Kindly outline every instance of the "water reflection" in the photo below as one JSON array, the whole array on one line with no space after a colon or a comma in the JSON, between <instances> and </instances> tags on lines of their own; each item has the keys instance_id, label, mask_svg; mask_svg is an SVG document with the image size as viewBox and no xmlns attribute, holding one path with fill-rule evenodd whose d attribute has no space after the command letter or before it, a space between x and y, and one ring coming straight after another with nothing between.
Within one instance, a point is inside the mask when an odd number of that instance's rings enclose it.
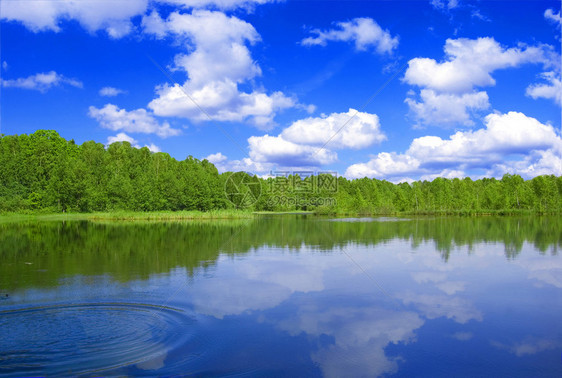
<instances>
[{"instance_id":1,"label":"water reflection","mask_svg":"<svg viewBox=\"0 0 562 378\"><path fill-rule=\"evenodd\" d=\"M180 372L198 375L248 374L253 375L355 376L402 375L526 375L530 370L540 375L559 375L562 328L557 315L562 311L562 261L557 253L562 243L562 221L558 218L463 218L338 221L300 217L280 217L238 222L119 224L82 222L11 224L0 225L0 292L11 295L0 303L0 327L6 336L0 343L0 374L58 374L83 365L100 374L165 375ZM106 351L103 359L94 351Z\"/></svg>"}]
</instances>

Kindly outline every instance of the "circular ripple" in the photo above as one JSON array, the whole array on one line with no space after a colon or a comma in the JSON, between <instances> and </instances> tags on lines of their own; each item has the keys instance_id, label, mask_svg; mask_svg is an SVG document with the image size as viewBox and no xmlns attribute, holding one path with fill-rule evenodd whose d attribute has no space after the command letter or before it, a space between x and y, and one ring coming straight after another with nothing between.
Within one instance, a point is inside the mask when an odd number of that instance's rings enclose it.
<instances>
[{"instance_id":1,"label":"circular ripple","mask_svg":"<svg viewBox=\"0 0 562 378\"><path fill-rule=\"evenodd\" d=\"M118 303L92 303L35 307L15 310L0 311L0 375L69 375L92 374L127 367L149 371L161 368L168 352L185 343L191 336L190 331L195 320L182 312L168 307L140 304Z\"/></svg>"}]
</instances>

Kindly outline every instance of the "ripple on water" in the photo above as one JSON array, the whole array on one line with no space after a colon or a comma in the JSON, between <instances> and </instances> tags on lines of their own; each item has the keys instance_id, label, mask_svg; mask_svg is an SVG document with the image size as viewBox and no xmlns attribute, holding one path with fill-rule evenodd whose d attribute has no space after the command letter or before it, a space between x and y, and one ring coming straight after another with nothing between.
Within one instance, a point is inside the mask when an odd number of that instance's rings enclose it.
<instances>
[{"instance_id":1,"label":"ripple on water","mask_svg":"<svg viewBox=\"0 0 562 378\"><path fill-rule=\"evenodd\" d=\"M91 303L89 304L70 304L35 307L12 310L0 311L0 375L67 375L94 374L127 366L136 365L136 369L153 370L161 368L168 353L189 341L195 320L184 312L168 307L134 303Z\"/></svg>"}]
</instances>

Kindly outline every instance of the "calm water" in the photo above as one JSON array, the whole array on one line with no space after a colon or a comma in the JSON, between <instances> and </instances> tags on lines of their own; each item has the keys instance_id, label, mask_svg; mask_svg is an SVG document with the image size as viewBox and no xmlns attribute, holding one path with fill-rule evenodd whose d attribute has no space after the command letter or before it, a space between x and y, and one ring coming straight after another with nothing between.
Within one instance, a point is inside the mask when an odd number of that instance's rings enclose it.
<instances>
[{"instance_id":1,"label":"calm water","mask_svg":"<svg viewBox=\"0 0 562 378\"><path fill-rule=\"evenodd\" d=\"M322 376L335 377L392 375L405 376L562 376L562 218L426 218L324 219L300 217L278 217L253 220L200 223L131 223L53 222L0 225L0 375L165 375L180 373L203 376L240 374L250 376Z\"/></svg>"}]
</instances>

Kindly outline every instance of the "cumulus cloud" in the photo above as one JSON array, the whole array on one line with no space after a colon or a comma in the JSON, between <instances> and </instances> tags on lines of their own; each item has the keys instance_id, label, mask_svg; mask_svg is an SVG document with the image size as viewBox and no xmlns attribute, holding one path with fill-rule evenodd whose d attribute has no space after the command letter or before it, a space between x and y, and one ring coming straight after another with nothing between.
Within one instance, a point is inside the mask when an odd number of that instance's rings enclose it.
<instances>
[{"instance_id":1,"label":"cumulus cloud","mask_svg":"<svg viewBox=\"0 0 562 378\"><path fill-rule=\"evenodd\" d=\"M381 179L386 178L395 178L401 176L414 175L419 172L420 161L414 157L404 154L398 154L394 152L382 152L378 154L367 163L357 163L348 167L344 175L351 178L357 178L368 177Z\"/></svg>"},{"instance_id":2,"label":"cumulus cloud","mask_svg":"<svg viewBox=\"0 0 562 378\"><path fill-rule=\"evenodd\" d=\"M152 143L148 145L145 145L150 151L154 153L161 152L161 151L160 147L159 147L153 143Z\"/></svg>"},{"instance_id":3,"label":"cumulus cloud","mask_svg":"<svg viewBox=\"0 0 562 378\"><path fill-rule=\"evenodd\" d=\"M361 112L350 108L348 112L330 114L329 116L311 117L296 121L276 136L267 135L250 137L248 141L250 149L250 158L256 162L265 163L273 163L288 167L311 167L330 164L337 160L337 155L332 149L360 149L387 139L380 129L380 124L378 115Z\"/></svg>"},{"instance_id":4,"label":"cumulus cloud","mask_svg":"<svg viewBox=\"0 0 562 378\"><path fill-rule=\"evenodd\" d=\"M561 154L562 150L562 141L552 126L544 124L533 118L517 112L510 112L506 114L490 114L484 118L485 127L474 131L458 132L445 139L435 136L426 136L414 139L405 153L381 152L368 162L351 165L346 171L346 176L354 178L363 177L389 178L389 179L424 175L428 177L437 173L451 177L460 177L469 169L484 169L491 173L496 172L500 175L506 172L521 174L526 177L533 177L540 174L562 174ZM519 160L507 159L510 157L519 157Z\"/></svg>"},{"instance_id":5,"label":"cumulus cloud","mask_svg":"<svg viewBox=\"0 0 562 378\"><path fill-rule=\"evenodd\" d=\"M554 10L552 9L547 9L544 13L544 17L549 21L555 23L559 28L562 23L562 19L560 11L558 13L554 13Z\"/></svg>"},{"instance_id":6,"label":"cumulus cloud","mask_svg":"<svg viewBox=\"0 0 562 378\"><path fill-rule=\"evenodd\" d=\"M239 91L237 84L228 80L211 82L200 88L193 87L189 81L182 86L177 85L171 86L167 84L158 87L156 92L158 97L150 102L148 106L156 115L165 116L183 117L196 121L206 121L210 120L223 121L247 121L258 127L267 129L272 126L274 117L278 111L295 106L295 102L292 98L286 97L282 92L276 92L270 95L257 91L247 93Z\"/></svg>"},{"instance_id":7,"label":"cumulus cloud","mask_svg":"<svg viewBox=\"0 0 562 378\"><path fill-rule=\"evenodd\" d=\"M540 98L549 99L553 100L558 105L562 106L562 82L559 75L552 71L551 71L540 74L544 81L541 83L536 83L529 86L526 91L526 94L534 99Z\"/></svg>"},{"instance_id":8,"label":"cumulus cloud","mask_svg":"<svg viewBox=\"0 0 562 378\"><path fill-rule=\"evenodd\" d=\"M43 93L56 86L64 85L68 85L79 88L83 87L83 83L75 79L69 78L57 73L54 70L47 73L40 73L23 78L6 80L2 80L2 85L5 87L9 87L33 90L39 91Z\"/></svg>"},{"instance_id":9,"label":"cumulus cloud","mask_svg":"<svg viewBox=\"0 0 562 378\"><path fill-rule=\"evenodd\" d=\"M15 1L7 2L2 9L4 19L18 21L35 32L46 30L60 31L63 20L75 20L89 32L104 30L112 37L118 38L128 34L134 27L130 20L134 17L142 16L141 28L143 32L158 38L173 36L186 52L175 56L173 69L185 71L189 79L182 85L161 85L156 88L157 96L148 106L156 115L182 117L197 121L213 120L222 121L245 121L265 129L272 127L276 113L287 108L307 108L293 97L280 92L268 93L265 89L240 90L239 85L255 85L252 80L261 75L261 69L251 56L248 46L258 42L261 38L252 25L234 16L228 16L222 12L205 10L204 8L232 9L266 3L270 0L165 0L161 2L192 9L191 13L171 12L167 19L162 19L155 10L147 14L148 0L131 1L119 0L113 1L110 8L103 2L90 0L72 1L44 0L31 7L26 3ZM111 96L116 91L104 90L101 95Z\"/></svg>"},{"instance_id":10,"label":"cumulus cloud","mask_svg":"<svg viewBox=\"0 0 562 378\"><path fill-rule=\"evenodd\" d=\"M507 161L493 165L486 173L486 176L491 176L498 177L507 172L521 175L521 176L529 178L541 175L549 175L553 174L558 175L562 175L562 147L560 144L560 140L558 138L557 145L551 149L547 150L532 151L526 156L523 159L514 161Z\"/></svg>"},{"instance_id":11,"label":"cumulus cloud","mask_svg":"<svg viewBox=\"0 0 562 378\"><path fill-rule=\"evenodd\" d=\"M205 158L215 165L219 172L237 172L241 171L254 173L262 177L266 177L275 169L275 165L272 163L262 163L253 161L252 159L248 157L240 159L235 159L231 160L226 156L219 152L214 154L209 155Z\"/></svg>"},{"instance_id":12,"label":"cumulus cloud","mask_svg":"<svg viewBox=\"0 0 562 378\"><path fill-rule=\"evenodd\" d=\"M7 1L2 3L2 18L11 21L21 22L29 29L35 32L50 30L57 32L61 30L60 24L65 20L76 20L85 29L92 33L104 29L112 38L119 38L129 33L133 28L131 18L145 13L148 5L148 0L113 0L110 7L107 3L93 0L70 1L50 0L35 1L32 6L26 1Z\"/></svg>"},{"instance_id":13,"label":"cumulus cloud","mask_svg":"<svg viewBox=\"0 0 562 378\"><path fill-rule=\"evenodd\" d=\"M471 118L471 112L486 109L490 107L489 100L487 93L483 91L460 94L450 93L439 93L431 89L422 89L420 92L420 102L411 97L406 98L405 102L409 105L410 110L416 120L421 124L432 125L432 124L447 125L453 126L459 124L470 126L474 124Z\"/></svg>"},{"instance_id":14,"label":"cumulus cloud","mask_svg":"<svg viewBox=\"0 0 562 378\"><path fill-rule=\"evenodd\" d=\"M329 140L329 148L337 149L348 148L357 149L367 147L375 143L379 143L387 139L380 129L380 122L377 115L358 111L354 109L349 109L349 111L344 113L333 113L328 116L315 117L311 117L296 121L281 133L281 137L286 140L296 143L317 146L322 146Z\"/></svg>"},{"instance_id":15,"label":"cumulus cloud","mask_svg":"<svg viewBox=\"0 0 562 378\"><path fill-rule=\"evenodd\" d=\"M189 79L182 85L162 85L156 88L157 97L148 105L156 115L184 117L196 121L214 120L223 121L248 121L260 127L267 128L273 124L273 119L278 111L299 105L296 100L280 92L270 94L258 89L246 92L240 90L238 85L247 83L261 74L261 69L251 56L247 44L255 44L261 38L252 25L233 16L228 16L223 13L204 10L197 10L190 14L171 13L165 21L155 12L143 18L142 24L146 33L162 38L167 35L172 35L187 47L188 54L179 54L174 58L175 69L187 72Z\"/></svg>"},{"instance_id":16,"label":"cumulus cloud","mask_svg":"<svg viewBox=\"0 0 562 378\"><path fill-rule=\"evenodd\" d=\"M381 132L379 119L377 115L357 111L350 108L348 112L334 113L317 117L310 117L296 121L276 136L267 134L262 136L253 136L248 138L249 152L249 157L238 160L228 160L226 156L219 152L206 157L210 162L214 163L221 172L242 170L264 174L276 168L313 168L329 164L337 161L337 153L332 150L345 149L360 149L385 140L386 136Z\"/></svg>"},{"instance_id":17,"label":"cumulus cloud","mask_svg":"<svg viewBox=\"0 0 562 378\"><path fill-rule=\"evenodd\" d=\"M397 48L399 41L397 36L392 37L388 30L383 30L372 18L357 18L346 22L338 22L335 24L336 28L327 30L314 29L310 32L314 35L301 40L301 44L307 46L313 46L317 45L324 46L331 41L337 41L350 42L354 43L357 50L362 51L372 48L379 54L388 54Z\"/></svg>"},{"instance_id":18,"label":"cumulus cloud","mask_svg":"<svg viewBox=\"0 0 562 378\"><path fill-rule=\"evenodd\" d=\"M101 96L108 97L112 97L125 93L125 91L117 88L111 87L104 87L99 90L99 95Z\"/></svg>"},{"instance_id":19,"label":"cumulus cloud","mask_svg":"<svg viewBox=\"0 0 562 378\"><path fill-rule=\"evenodd\" d=\"M421 175L420 180L424 181L432 181L438 177L443 178L449 179L458 178L462 178L466 176L465 172L461 170L451 169L443 169L442 171L435 173Z\"/></svg>"},{"instance_id":20,"label":"cumulus cloud","mask_svg":"<svg viewBox=\"0 0 562 378\"><path fill-rule=\"evenodd\" d=\"M407 153L426 162L447 162L475 164L473 165L488 164L490 160L501 161L505 155L516 154L524 154L533 150L545 150L556 146L561 141L552 126L543 124L537 120L517 112L510 112L506 114L491 114L485 117L484 121L486 128L475 131L457 132L448 139L444 140L438 137L428 136L414 139Z\"/></svg>"},{"instance_id":21,"label":"cumulus cloud","mask_svg":"<svg viewBox=\"0 0 562 378\"><path fill-rule=\"evenodd\" d=\"M494 86L496 82L491 74L496 70L519 66L528 63L539 63L546 67L557 66L551 46L544 45L534 46L522 46L507 48L502 46L492 38L486 37L475 39L447 39L444 47L445 59L440 62L430 58L415 58L410 60L405 74L402 80L406 83L420 88L420 101L416 100L412 94L405 100L418 124L443 126L462 125L469 126L473 125L471 113L484 110L490 107L487 93L483 91L476 91L477 87Z\"/></svg>"},{"instance_id":22,"label":"cumulus cloud","mask_svg":"<svg viewBox=\"0 0 562 378\"><path fill-rule=\"evenodd\" d=\"M217 169L220 173L227 172L238 172L242 171L257 175L266 179L275 168L274 164L268 163L259 163L255 162L250 158L248 157L240 159L235 159L231 160L225 155L218 151L203 158L214 164Z\"/></svg>"},{"instance_id":23,"label":"cumulus cloud","mask_svg":"<svg viewBox=\"0 0 562 378\"><path fill-rule=\"evenodd\" d=\"M131 137L125 133L118 133L117 135L108 137L107 141L107 145L109 145L116 142L127 142L134 146L138 148L138 141Z\"/></svg>"},{"instance_id":24,"label":"cumulus cloud","mask_svg":"<svg viewBox=\"0 0 562 378\"><path fill-rule=\"evenodd\" d=\"M116 142L126 142L130 143L133 147L137 148L141 148L138 141L125 133L118 133L117 135L108 137L106 145L108 146ZM151 143L150 145L144 145L152 152L161 152L161 149L157 146L155 144Z\"/></svg>"},{"instance_id":25,"label":"cumulus cloud","mask_svg":"<svg viewBox=\"0 0 562 378\"><path fill-rule=\"evenodd\" d=\"M36 32L49 30L59 32L64 21L75 20L86 30L93 33L99 30L105 30L111 38L121 38L135 29L131 19L135 17L144 15L149 7L149 0L112 0L110 6L103 2L92 0L69 1L63 0L42 0L37 2L32 6L24 2L18 1L4 1L2 8L2 19L20 22L32 31ZM153 0L155 2L194 9L215 8L223 10L232 10L238 8L250 9L257 5L269 3L277 0Z\"/></svg>"},{"instance_id":26,"label":"cumulus cloud","mask_svg":"<svg viewBox=\"0 0 562 378\"><path fill-rule=\"evenodd\" d=\"M251 9L253 6L263 4L274 2L279 0L155 0L159 2L182 6L186 8L202 8L215 7L222 10L229 10L237 8L242 8Z\"/></svg>"},{"instance_id":27,"label":"cumulus cloud","mask_svg":"<svg viewBox=\"0 0 562 378\"><path fill-rule=\"evenodd\" d=\"M414 58L408 62L408 67L403 80L409 84L445 92L460 93L471 91L476 86L492 86L496 83L490 74L495 70L518 66L525 63L547 63L547 58L545 54L545 47L539 46L533 46L510 48L506 49L491 37L472 39L463 38L457 39L447 39L444 49L446 60L439 62L430 58Z\"/></svg>"},{"instance_id":28,"label":"cumulus cloud","mask_svg":"<svg viewBox=\"0 0 562 378\"><path fill-rule=\"evenodd\" d=\"M227 160L228 158L220 152L217 153L208 155L208 156L203 159L205 159L214 164L222 163L223 162Z\"/></svg>"},{"instance_id":29,"label":"cumulus cloud","mask_svg":"<svg viewBox=\"0 0 562 378\"><path fill-rule=\"evenodd\" d=\"M297 144L283 139L282 136L269 136L268 134L259 137L253 136L248 139L250 150L250 156L253 161L275 163L284 166L290 167L299 166L314 166L330 164L337 160L337 154L327 149L320 149L314 146Z\"/></svg>"},{"instance_id":30,"label":"cumulus cloud","mask_svg":"<svg viewBox=\"0 0 562 378\"><path fill-rule=\"evenodd\" d=\"M133 133L138 133L155 134L163 138L180 134L180 130L171 128L167 121L161 124L156 120L152 114L143 109L139 109L128 111L119 108L115 105L107 103L104 107L99 109L93 106L89 106L89 116L97 120L101 127L116 131L122 131Z\"/></svg>"}]
</instances>

